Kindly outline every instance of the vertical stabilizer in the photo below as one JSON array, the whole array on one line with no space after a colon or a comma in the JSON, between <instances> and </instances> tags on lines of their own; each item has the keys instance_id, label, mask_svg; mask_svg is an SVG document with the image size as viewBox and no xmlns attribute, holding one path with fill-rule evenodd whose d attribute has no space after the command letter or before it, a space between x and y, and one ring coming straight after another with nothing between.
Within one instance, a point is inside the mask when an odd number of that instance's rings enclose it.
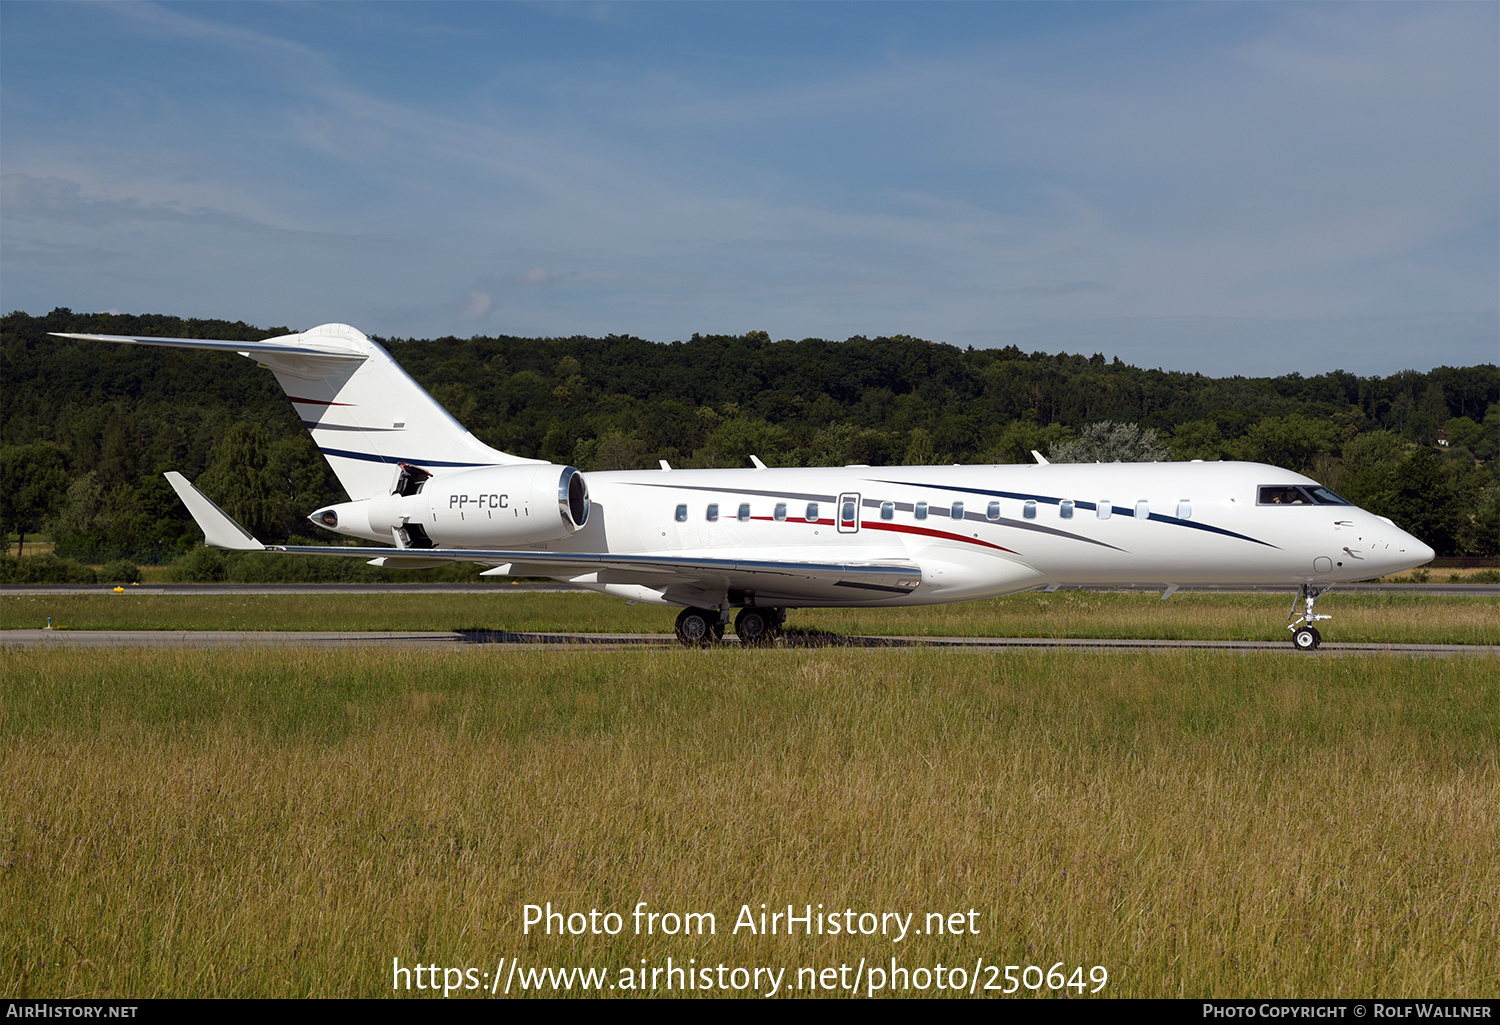
<instances>
[{"instance_id":1,"label":"vertical stabilizer","mask_svg":"<svg viewBox=\"0 0 1500 1025\"><path fill-rule=\"evenodd\" d=\"M250 355L274 373L304 424L352 499L359 500L390 491L397 463L409 463L433 472L489 465L535 462L492 449L469 432L401 368L387 352L351 326L331 323L285 339L290 342L347 347L354 360L260 350Z\"/></svg>"},{"instance_id":2,"label":"vertical stabilizer","mask_svg":"<svg viewBox=\"0 0 1500 1025\"><path fill-rule=\"evenodd\" d=\"M236 351L271 370L351 499L359 500L390 492L399 463L408 463L435 473L472 467L540 462L507 454L484 444L458 422L399 366L387 351L347 324L326 324L300 333L254 342L72 334L63 337L137 344Z\"/></svg>"}]
</instances>

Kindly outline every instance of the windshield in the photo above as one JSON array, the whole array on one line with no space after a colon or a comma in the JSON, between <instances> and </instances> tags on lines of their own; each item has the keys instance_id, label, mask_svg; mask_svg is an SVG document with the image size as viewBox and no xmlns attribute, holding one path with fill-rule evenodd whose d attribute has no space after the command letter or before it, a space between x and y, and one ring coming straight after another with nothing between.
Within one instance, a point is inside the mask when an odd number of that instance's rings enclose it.
<instances>
[{"instance_id":1,"label":"windshield","mask_svg":"<svg viewBox=\"0 0 1500 1025\"><path fill-rule=\"evenodd\" d=\"M1353 504L1322 485L1303 486L1299 485L1281 485L1277 486L1261 486L1258 490L1258 505L1332 505L1347 506Z\"/></svg>"}]
</instances>

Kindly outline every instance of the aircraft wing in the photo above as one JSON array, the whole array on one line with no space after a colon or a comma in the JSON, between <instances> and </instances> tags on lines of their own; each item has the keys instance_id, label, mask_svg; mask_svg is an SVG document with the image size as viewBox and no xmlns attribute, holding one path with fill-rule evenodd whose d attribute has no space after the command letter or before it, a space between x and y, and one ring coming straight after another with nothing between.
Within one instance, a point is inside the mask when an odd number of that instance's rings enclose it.
<instances>
[{"instance_id":1,"label":"aircraft wing","mask_svg":"<svg viewBox=\"0 0 1500 1025\"><path fill-rule=\"evenodd\" d=\"M828 563L499 549L404 549L381 546L265 546L176 471L165 475L202 530L209 546L242 551L258 551L380 560L379 564L396 568L419 568L454 562L468 562L504 568L507 574L571 579L589 577L588 583L638 585L658 590L668 599L691 603L693 599L736 591L754 594L758 603L822 599L835 604L908 594L922 583L920 567L909 563Z\"/></svg>"},{"instance_id":2,"label":"aircraft wing","mask_svg":"<svg viewBox=\"0 0 1500 1025\"><path fill-rule=\"evenodd\" d=\"M740 591L755 594L758 604L824 598L836 603L908 594L921 583L921 568L911 563L827 563L523 550L447 549L399 549L388 547L298 546L264 546L264 551L377 559L385 566L419 568L447 562L469 562L504 568L509 575L572 579L588 576L588 583L641 585L687 601L696 596Z\"/></svg>"}]
</instances>

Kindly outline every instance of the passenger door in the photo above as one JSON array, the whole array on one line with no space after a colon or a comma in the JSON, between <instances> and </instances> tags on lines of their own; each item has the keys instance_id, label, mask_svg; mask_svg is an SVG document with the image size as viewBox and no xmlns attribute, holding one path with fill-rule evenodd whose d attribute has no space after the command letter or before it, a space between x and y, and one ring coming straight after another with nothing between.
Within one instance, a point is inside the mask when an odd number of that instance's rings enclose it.
<instances>
[{"instance_id":1,"label":"passenger door","mask_svg":"<svg viewBox=\"0 0 1500 1025\"><path fill-rule=\"evenodd\" d=\"M844 493L839 496L837 513L838 533L858 533L859 527L861 496L857 493Z\"/></svg>"}]
</instances>

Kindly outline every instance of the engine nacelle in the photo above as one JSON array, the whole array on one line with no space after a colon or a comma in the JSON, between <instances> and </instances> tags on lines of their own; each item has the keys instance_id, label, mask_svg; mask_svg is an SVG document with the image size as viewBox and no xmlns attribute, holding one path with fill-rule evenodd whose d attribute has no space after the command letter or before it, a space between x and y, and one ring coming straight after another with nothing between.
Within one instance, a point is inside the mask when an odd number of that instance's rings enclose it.
<instances>
[{"instance_id":1,"label":"engine nacelle","mask_svg":"<svg viewBox=\"0 0 1500 1025\"><path fill-rule=\"evenodd\" d=\"M321 509L309 517L315 524L343 533L397 543L404 548L502 548L560 539L587 525L590 503L586 483L578 469L554 464L521 464L508 466L490 466L431 476L417 467L400 467L390 494Z\"/></svg>"}]
</instances>

